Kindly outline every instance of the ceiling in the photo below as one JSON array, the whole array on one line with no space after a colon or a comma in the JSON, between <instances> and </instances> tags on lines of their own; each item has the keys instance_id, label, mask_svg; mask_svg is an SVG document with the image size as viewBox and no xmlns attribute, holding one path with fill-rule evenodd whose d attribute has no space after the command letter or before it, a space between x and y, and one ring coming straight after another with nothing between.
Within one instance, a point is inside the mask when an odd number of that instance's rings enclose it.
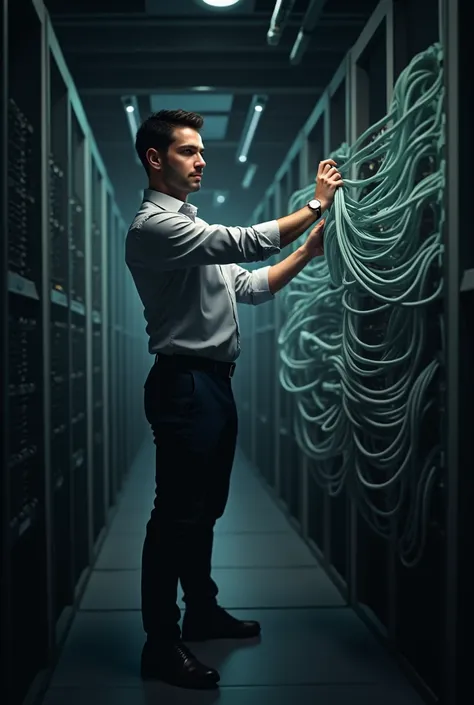
<instances>
[{"instance_id":1,"label":"ceiling","mask_svg":"<svg viewBox=\"0 0 474 705\"><path fill-rule=\"evenodd\" d=\"M200 215L206 220L245 224L277 171L296 136L347 52L357 38L377 4L376 0L297 0L277 46L269 46L266 38L276 0L243 0L234 7L223 10L208 7L199 0L45 0L61 47L116 192L117 200L126 220L130 220L139 204L139 193L146 185L146 174L135 158L131 132L122 100L123 96L135 96L141 120L153 111L164 108L182 108L202 113L205 120L203 132L207 165L201 193L191 199L200 207ZM254 95L266 94L267 100L245 164L238 162L238 150ZM290 64L290 54L308 9L314 11L317 21L299 65ZM251 188L243 189L242 182L250 163L257 166ZM217 207L215 197L220 190L227 195L227 202Z\"/></svg>"}]
</instances>

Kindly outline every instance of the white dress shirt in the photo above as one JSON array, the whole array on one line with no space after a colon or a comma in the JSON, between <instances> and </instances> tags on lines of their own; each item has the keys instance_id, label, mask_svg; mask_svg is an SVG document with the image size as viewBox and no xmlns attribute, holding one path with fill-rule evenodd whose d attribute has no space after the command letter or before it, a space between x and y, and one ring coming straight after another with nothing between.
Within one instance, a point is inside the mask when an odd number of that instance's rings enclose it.
<instances>
[{"instance_id":1,"label":"white dress shirt","mask_svg":"<svg viewBox=\"0 0 474 705\"><path fill-rule=\"evenodd\" d=\"M233 363L240 354L240 340L237 302L255 305L274 299L268 284L268 266L249 271L236 263L263 261L280 251L280 231L276 220L258 224L250 227L210 225L196 216L197 210L195 206L154 190L146 189L141 207L129 229L126 239L126 263L131 273L144 308L150 353L177 354L190 354Z\"/></svg>"}]
</instances>

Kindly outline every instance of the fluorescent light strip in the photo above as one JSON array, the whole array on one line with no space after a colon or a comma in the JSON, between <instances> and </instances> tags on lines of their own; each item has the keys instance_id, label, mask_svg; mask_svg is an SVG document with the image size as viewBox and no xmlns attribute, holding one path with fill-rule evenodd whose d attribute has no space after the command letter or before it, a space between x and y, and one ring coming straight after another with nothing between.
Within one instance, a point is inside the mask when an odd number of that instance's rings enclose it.
<instances>
[{"instance_id":1,"label":"fluorescent light strip","mask_svg":"<svg viewBox=\"0 0 474 705\"><path fill-rule=\"evenodd\" d=\"M247 157L248 153L258 125L260 119L263 111L258 111L254 110L248 130L239 156L243 157Z\"/></svg>"},{"instance_id":2,"label":"fluorescent light strip","mask_svg":"<svg viewBox=\"0 0 474 705\"><path fill-rule=\"evenodd\" d=\"M257 165L255 164L250 164L244 178L242 182L242 187L245 189L249 188L252 182L252 181L257 169Z\"/></svg>"},{"instance_id":3,"label":"fluorescent light strip","mask_svg":"<svg viewBox=\"0 0 474 705\"><path fill-rule=\"evenodd\" d=\"M138 124L135 111L132 112L126 111L126 114L131 133L132 139L135 140L136 134L138 130Z\"/></svg>"},{"instance_id":4,"label":"fluorescent light strip","mask_svg":"<svg viewBox=\"0 0 474 705\"><path fill-rule=\"evenodd\" d=\"M122 101L124 106L133 144L134 146L137 131L141 122L138 105L137 97L133 95L131 96L122 96ZM135 161L141 165L141 161L135 151Z\"/></svg>"}]
</instances>

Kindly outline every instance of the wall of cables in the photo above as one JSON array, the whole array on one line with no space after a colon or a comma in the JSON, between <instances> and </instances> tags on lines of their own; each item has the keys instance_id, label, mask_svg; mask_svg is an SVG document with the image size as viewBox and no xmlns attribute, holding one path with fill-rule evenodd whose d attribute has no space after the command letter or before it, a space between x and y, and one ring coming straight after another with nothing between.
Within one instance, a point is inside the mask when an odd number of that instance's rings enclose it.
<instances>
[{"instance_id":1,"label":"wall of cables","mask_svg":"<svg viewBox=\"0 0 474 705\"><path fill-rule=\"evenodd\" d=\"M472 411L472 375L459 357L473 352L472 324L464 303L472 294L473 247L456 248L452 239L459 212L457 117L461 98L457 89L461 28L458 4L429 0L382 1L312 113L259 207L252 215L252 224L301 208L314 194L317 162L330 156L335 159L346 183L325 218L325 258L315 259L272 302L241 313L243 349L236 379L241 419L241 444L300 533L311 546L345 597L393 650L428 699L453 705L460 701L458 687L469 671L460 668L462 628L452 622L473 609L460 601L466 574L458 542L465 526L472 547L472 522L464 512L460 487L472 494L473 483L462 474L459 459L469 445L471 468L474 449L462 424L467 407ZM461 306L467 323L461 339L459 311L455 316L452 306ZM460 365L471 387L464 398L461 391ZM299 247L307 233L291 247Z\"/></svg>"}]
</instances>

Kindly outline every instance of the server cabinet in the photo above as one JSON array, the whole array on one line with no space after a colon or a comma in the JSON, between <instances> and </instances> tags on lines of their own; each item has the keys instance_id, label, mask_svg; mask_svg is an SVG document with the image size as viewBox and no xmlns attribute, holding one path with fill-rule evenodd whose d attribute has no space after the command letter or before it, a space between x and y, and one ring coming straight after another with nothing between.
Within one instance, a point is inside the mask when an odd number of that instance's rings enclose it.
<instances>
[{"instance_id":1,"label":"server cabinet","mask_svg":"<svg viewBox=\"0 0 474 705\"><path fill-rule=\"evenodd\" d=\"M8 659L9 643L6 626L8 617L9 535L8 524L9 505L8 501L9 495L7 466L9 457L8 448L9 420L8 415L9 402L8 387L8 343L7 332L8 310L8 239L4 235L0 244L0 281L1 285L0 304L0 375L1 415L2 421L0 435L0 466L2 470L0 474L0 540L1 544L0 563L0 622L2 626L0 630L0 676L3 683L7 683L8 671L10 664ZM0 4L0 165L6 164L8 156L8 115L5 109L8 99L8 63L9 55L7 1L3 0ZM0 212L1 232L8 233L8 197L7 174L4 168L0 168Z\"/></svg>"},{"instance_id":2,"label":"server cabinet","mask_svg":"<svg viewBox=\"0 0 474 705\"><path fill-rule=\"evenodd\" d=\"M256 463L269 484L274 487L274 458L273 435L273 420L271 412L273 408L272 393L274 386L275 360L278 353L272 343L274 328L272 303L266 302L255 307L253 315L255 320L254 338L255 354L253 361L258 371L258 387L255 399L255 420L256 424L255 443L255 455ZM271 221L273 206L271 193L267 193L263 207L262 217L263 221Z\"/></svg>"},{"instance_id":3,"label":"server cabinet","mask_svg":"<svg viewBox=\"0 0 474 705\"><path fill-rule=\"evenodd\" d=\"M3 326L8 347L8 458L2 470L6 503L5 580L7 595L4 629L7 636L7 694L14 701L23 697L27 686L46 663L49 647L48 561L46 536L48 499L46 491L45 402L44 358L46 345L44 324L45 308L42 295L49 282L44 281L43 261L44 175L45 142L43 112L45 44L44 17L40 7L28 2L16 2L8 6L8 99L3 108L8 110L8 137L7 158L2 167L7 169L7 252L8 314Z\"/></svg>"},{"instance_id":4,"label":"server cabinet","mask_svg":"<svg viewBox=\"0 0 474 705\"><path fill-rule=\"evenodd\" d=\"M257 371L253 368L254 358L256 319L256 308L252 306L238 305L238 311L240 326L240 333L241 351L237 363L236 371L233 380L233 386L239 415L238 442L250 460L255 463L257 448L257 423L256 416L257 394ZM263 203L254 213L254 222L263 222ZM250 272L256 266L253 262L245 266Z\"/></svg>"},{"instance_id":5,"label":"server cabinet","mask_svg":"<svg viewBox=\"0 0 474 705\"><path fill-rule=\"evenodd\" d=\"M48 538L51 548L51 582L53 613L51 618L54 624L63 623L66 609L74 602L74 553L71 549L74 539L71 506L72 489L71 460L71 427L69 422L71 405L71 385L70 332L71 314L70 310L71 288L69 257L70 210L69 197L71 185L69 165L70 130L68 89L53 54L47 46L46 69L49 80L46 107L46 144L49 184L48 215L49 248L47 253L48 267L47 274L49 286L49 355L50 415L48 441L50 445L51 503L50 533Z\"/></svg>"},{"instance_id":6,"label":"server cabinet","mask_svg":"<svg viewBox=\"0 0 474 705\"><path fill-rule=\"evenodd\" d=\"M116 500L118 482L111 466L108 415L117 383L117 368L108 364L110 335L109 296L109 230L124 237L124 228L114 195L48 17L40 0L2 1L0 20L2 61L0 75L0 181L1 213L4 234L0 256L2 289L1 300L2 437L1 490L1 644L6 696L10 705L19 705L25 697L34 698L56 657L79 600L109 517L107 510ZM111 430L118 442L114 451L121 458L120 483L140 442L139 431L124 424ZM136 397L128 389L118 413L123 415L125 408L137 409ZM142 363L137 341L129 350L128 364L131 368ZM119 443L131 443L128 459ZM123 249L116 251L123 272Z\"/></svg>"},{"instance_id":7,"label":"server cabinet","mask_svg":"<svg viewBox=\"0 0 474 705\"><path fill-rule=\"evenodd\" d=\"M109 424L110 432L109 461L110 471L109 475L110 493L110 499L115 501L120 490L120 480L118 471L120 459L118 417L119 401L119 386L118 361L119 357L118 342L118 303L117 298L118 294L117 277L117 242L119 235L119 218L116 208L111 200L110 204L110 221L108 233L109 241L109 273L108 298L109 332L109 351L108 374L110 414L110 420Z\"/></svg>"},{"instance_id":8,"label":"server cabinet","mask_svg":"<svg viewBox=\"0 0 474 705\"><path fill-rule=\"evenodd\" d=\"M350 92L352 117L351 124L351 142L355 142L357 138L386 115L390 102L393 80L392 56L387 51L387 46L393 42L393 24L390 3L381 3L351 51L351 81ZM350 534L351 538L350 575L347 576L351 587L350 595L352 603L357 603L367 610L382 630L387 631L394 615L389 613L394 604L389 599L389 592L392 587L393 539L381 537L368 523L367 516L376 521L367 508L369 501L385 510L384 498L380 499L380 492L372 492L362 489L362 498L358 503L352 502L350 509ZM371 346L383 345L384 336L390 312L367 314L363 312L378 309L380 302L359 287L354 297L356 309L361 312L355 319L357 330L357 353L363 358L378 360L377 353L371 354ZM365 179L380 168L380 160L361 164L352 170L354 179ZM382 373L362 381L368 388L381 391L388 385L382 368ZM372 430L370 426L364 426L359 435L364 448L371 449L374 445L371 440ZM364 470L366 477L374 477L376 473L370 461L366 460ZM355 481L354 490L359 486ZM359 197L365 196L365 191Z\"/></svg>"},{"instance_id":9,"label":"server cabinet","mask_svg":"<svg viewBox=\"0 0 474 705\"><path fill-rule=\"evenodd\" d=\"M104 491L103 499L104 525L108 525L110 514L109 510L112 504L110 480L111 476L110 459L110 410L109 377L110 353L109 304L109 283L110 269L108 265L110 252L109 248L110 236L109 232L110 222L110 205L112 198L107 180L102 176L102 198L100 218L101 222L101 239L96 245L96 266L100 266L100 285L101 291L100 296L101 300L100 327L100 363L102 368L101 379L102 408L101 415L102 430L101 439L101 451L97 458L97 462L101 462ZM97 257L100 257L100 264L97 264Z\"/></svg>"},{"instance_id":10,"label":"server cabinet","mask_svg":"<svg viewBox=\"0 0 474 705\"><path fill-rule=\"evenodd\" d=\"M124 338L125 334L124 319L124 315L126 298L124 288L120 284L123 279L123 264L121 254L122 247L123 229L120 218L118 224L116 244L116 253L115 257L116 263L117 303L117 376L115 383L117 386L117 398L118 402L117 413L118 445L119 451L117 470L118 486L121 490L123 480L126 452L125 419L125 407L127 400L125 387L126 371L125 349Z\"/></svg>"},{"instance_id":11,"label":"server cabinet","mask_svg":"<svg viewBox=\"0 0 474 705\"><path fill-rule=\"evenodd\" d=\"M295 519L299 520L298 501L298 489L299 483L298 468L299 454L294 438L295 402L294 395L283 387L279 392L281 417L279 422L280 432L280 495L283 502ZM281 195L284 214L289 212L289 201L291 196L300 186L299 155L294 155L290 161L284 175L280 180L281 186ZM290 245L285 251L281 252L279 260L284 259L294 249L294 245ZM284 315L288 314L287 310Z\"/></svg>"},{"instance_id":12,"label":"server cabinet","mask_svg":"<svg viewBox=\"0 0 474 705\"><path fill-rule=\"evenodd\" d=\"M325 474L336 475L342 463L342 457L333 457L321 462L311 458L304 458L304 468L305 484L302 488L305 538L311 543L333 578L341 586L345 586L348 577L349 555L348 528L348 499L345 484L337 483L337 494L324 478ZM305 139L303 145L302 158L303 162L302 173L304 184L309 184L314 180L315 170L321 160L329 158L344 142L348 141L346 109L347 71L347 60L344 60L318 103L304 128ZM316 443L321 440L315 435Z\"/></svg>"},{"instance_id":13,"label":"server cabinet","mask_svg":"<svg viewBox=\"0 0 474 705\"><path fill-rule=\"evenodd\" d=\"M90 489L87 423L87 356L86 283L85 258L87 221L86 216L86 171L88 160L86 153L86 137L71 105L71 134L70 157L71 182L70 201L70 226L69 241L71 274L70 335L71 357L71 428L72 434L71 445L73 497L72 510L73 532L75 539L74 566L74 584L79 585L89 562L90 544L89 526L90 516Z\"/></svg>"},{"instance_id":14,"label":"server cabinet","mask_svg":"<svg viewBox=\"0 0 474 705\"><path fill-rule=\"evenodd\" d=\"M351 558L354 550L354 545L351 534L350 520L352 503L346 481L335 495L326 493L324 509L324 553L326 561L335 580L341 586L341 577L343 591L346 595ZM324 140L326 153L331 154L340 149L342 144L350 142L351 113L350 92L349 61L345 58L329 86L327 96L327 109ZM339 470L343 460L342 456L334 460L333 470Z\"/></svg>"},{"instance_id":15,"label":"server cabinet","mask_svg":"<svg viewBox=\"0 0 474 705\"><path fill-rule=\"evenodd\" d=\"M92 470L92 480L91 485L93 501L91 509L93 518L92 523L92 542L96 542L105 523L106 496L106 469L104 465L104 389L103 385L104 361L103 339L105 334L103 316L103 289L102 282L103 262L102 258L103 242L105 238L104 225L104 207L105 191L103 179L96 164L92 160L90 174L91 197L90 260L88 271L90 273L91 321L90 340L91 344L91 372L90 376L91 390L91 408L89 416L91 424L90 434Z\"/></svg>"},{"instance_id":16,"label":"server cabinet","mask_svg":"<svg viewBox=\"0 0 474 705\"><path fill-rule=\"evenodd\" d=\"M107 387L108 413L108 421L106 429L108 436L107 456L108 460L108 508L112 507L117 500L118 492L116 469L117 469L117 428L116 424L117 412L117 399L116 344L116 306L115 252L115 243L117 236L117 217L112 196L108 191L106 200L107 206L107 237L108 247L107 260L108 264L106 285L107 297L106 313L107 317L107 352L104 365L104 375Z\"/></svg>"},{"instance_id":17,"label":"server cabinet","mask_svg":"<svg viewBox=\"0 0 474 705\"><path fill-rule=\"evenodd\" d=\"M446 635L445 670L446 687L444 702L459 705L465 701L465 693L472 681L472 663L469 646L474 627L474 574L472 568L472 558L474 550L474 523L472 507L474 484L472 469L474 454L474 439L471 420L474 409L474 378L472 362L474 358L474 247L470 217L473 181L471 164L474 153L471 112L473 87L468 75L469 56L472 52L472 40L468 12L469 4L457 1L440 3L440 25L445 47L445 82L447 115L446 138L446 188L445 255L446 365L446 471L447 516L446 527L447 561L444 573L447 599L445 618Z\"/></svg>"},{"instance_id":18,"label":"server cabinet","mask_svg":"<svg viewBox=\"0 0 474 705\"><path fill-rule=\"evenodd\" d=\"M393 615L394 626L390 635L397 649L410 664L413 670L430 691L442 699L446 681L444 672L446 635L445 618L448 598L445 581L434 578L440 566L446 565L446 514L447 502L445 470L442 459L444 453L438 451L433 462L434 482L424 482L421 473L418 479L420 492L425 492L428 510L425 519L425 544L418 560L415 553L407 558L395 552L394 569L389 578L392 587ZM430 389L428 400L432 405L419 431L417 465L422 468L430 452L438 446L446 447L446 416L443 390L446 384L444 326L449 317L443 296L425 306L426 327L422 363L426 365L436 358L441 362ZM395 81L414 56L438 42L442 42L445 53L447 46L440 34L439 0L415 0L393 4L393 77ZM427 239L432 234L436 209L424 211L419 230L421 238ZM437 157L423 164L425 174L439 168L442 159L451 157L441 151ZM430 289L434 292L443 272L436 263L430 274ZM399 527L403 528L404 515L402 510L397 518ZM448 104L444 102L444 112L448 112Z\"/></svg>"},{"instance_id":19,"label":"server cabinet","mask_svg":"<svg viewBox=\"0 0 474 705\"><path fill-rule=\"evenodd\" d=\"M273 393L273 406L269 411L272 417L272 433L270 441L273 445L273 466L274 492L277 497L281 497L281 473L282 469L281 448L281 417L282 389L280 381L280 354L278 342L281 326L282 316L281 303L277 294L273 303L273 335L271 341L272 347L272 353L274 357L274 374L272 382L274 388ZM277 219L285 215L282 196L283 192L282 177L276 179L273 188L273 212L270 217ZM280 253L279 261L282 256Z\"/></svg>"},{"instance_id":20,"label":"server cabinet","mask_svg":"<svg viewBox=\"0 0 474 705\"><path fill-rule=\"evenodd\" d=\"M301 533L317 551L329 573L361 616L398 651L404 667L426 696L450 705L460 702L460 683L466 683L469 671L465 654L473 618L469 589L472 585L469 554L473 532L469 502L472 495L472 473L466 472L473 452L472 435L467 431L472 405L472 331L473 249L460 224L469 220L463 210L471 180L467 166L472 148L472 136L467 125L470 84L466 78L460 89L463 66L467 65L466 11L460 4L434 0L382 0L334 79L305 126L301 158L306 167L301 186L313 178L308 166L321 148L326 152L316 158L323 158L347 140L349 144L386 114L395 81L413 57L442 41L446 123L446 145L441 138L438 152L423 162L416 179L446 167L444 203L444 294L424 306L424 343L417 370L437 364L425 399L429 408L417 433L410 482L419 499L416 519L419 542L415 545L415 534L409 535L410 507L404 502L391 520L379 521L373 507L376 496L381 509L394 506L393 490L368 492L352 467L343 490L336 499L318 485L321 467L294 449L285 436L286 425L298 423L298 410L288 401L292 395L280 390L281 447L277 486L289 513L299 522ZM355 308L366 311L359 318L356 348L370 358L367 346L379 343L388 325L383 312L367 314L375 302L361 290ZM272 185L281 189L283 198L290 197L289 175L297 147L297 139ZM438 206L431 202L421 215L417 235L422 244L432 234ZM427 280L429 291L436 292L441 272L438 261L433 263ZM362 164L351 176L357 178L376 173L379 161ZM363 385L381 393L387 386L386 374ZM361 417L360 431L363 446L370 449L369 426ZM359 469L370 477L372 461L359 455ZM374 482L389 480L393 468L384 467ZM326 122L317 127L317 116L327 110ZM464 151L463 168L459 163L459 151ZM422 471L430 458L430 473Z\"/></svg>"}]
</instances>

